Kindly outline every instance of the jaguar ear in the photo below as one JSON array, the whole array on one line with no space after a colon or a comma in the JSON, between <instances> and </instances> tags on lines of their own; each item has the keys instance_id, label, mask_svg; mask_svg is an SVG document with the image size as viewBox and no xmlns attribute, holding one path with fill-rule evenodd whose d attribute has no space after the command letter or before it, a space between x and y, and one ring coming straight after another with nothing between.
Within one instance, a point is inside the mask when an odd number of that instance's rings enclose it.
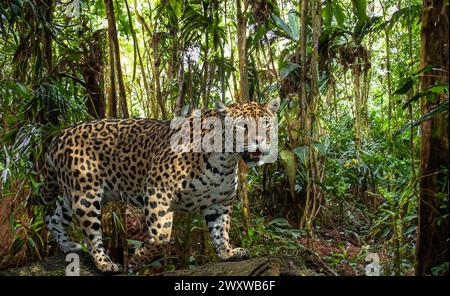
<instances>
[{"instance_id":1,"label":"jaguar ear","mask_svg":"<svg viewBox=\"0 0 450 296\"><path fill-rule=\"evenodd\" d=\"M215 102L215 110L222 114L227 112L228 111L228 107L225 104L219 100Z\"/></svg>"},{"instance_id":2,"label":"jaguar ear","mask_svg":"<svg viewBox=\"0 0 450 296\"><path fill-rule=\"evenodd\" d=\"M280 104L280 100L278 99L274 99L266 104L266 110L274 114L279 110Z\"/></svg>"}]
</instances>

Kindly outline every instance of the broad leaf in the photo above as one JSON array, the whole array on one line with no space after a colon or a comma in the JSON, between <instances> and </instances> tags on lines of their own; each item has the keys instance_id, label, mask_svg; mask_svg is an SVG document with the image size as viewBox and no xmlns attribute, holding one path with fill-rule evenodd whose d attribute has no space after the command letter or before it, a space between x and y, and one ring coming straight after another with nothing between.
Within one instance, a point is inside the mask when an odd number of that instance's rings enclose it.
<instances>
[{"instance_id":1,"label":"broad leaf","mask_svg":"<svg viewBox=\"0 0 450 296\"><path fill-rule=\"evenodd\" d=\"M30 249L34 249L36 248L36 244L32 237L28 237L27 242L27 243L30 248Z\"/></svg>"},{"instance_id":2,"label":"broad leaf","mask_svg":"<svg viewBox=\"0 0 450 296\"><path fill-rule=\"evenodd\" d=\"M424 96L428 95L428 91L423 91L425 92L420 92L416 94L412 97L405 103L404 104L402 107L404 109L413 102Z\"/></svg>"},{"instance_id":3,"label":"broad leaf","mask_svg":"<svg viewBox=\"0 0 450 296\"><path fill-rule=\"evenodd\" d=\"M309 158L309 151L307 146L299 146L301 147L296 147L294 150L295 154L298 158L301 163L306 163Z\"/></svg>"},{"instance_id":4,"label":"broad leaf","mask_svg":"<svg viewBox=\"0 0 450 296\"><path fill-rule=\"evenodd\" d=\"M326 145L324 143L316 142L315 144L314 142L314 147L316 148L320 155L325 155L326 153Z\"/></svg>"},{"instance_id":5,"label":"broad leaf","mask_svg":"<svg viewBox=\"0 0 450 296\"><path fill-rule=\"evenodd\" d=\"M179 19L182 14L182 2L179 0L170 0L170 5L173 11L174 15Z\"/></svg>"},{"instance_id":6,"label":"broad leaf","mask_svg":"<svg viewBox=\"0 0 450 296\"><path fill-rule=\"evenodd\" d=\"M448 85L446 84L438 84L440 85L435 85L431 87L430 87L429 91L433 93L439 94L443 93L448 92Z\"/></svg>"},{"instance_id":7,"label":"broad leaf","mask_svg":"<svg viewBox=\"0 0 450 296\"><path fill-rule=\"evenodd\" d=\"M278 28L280 28L285 36L286 37L292 40L297 42L298 41L298 37L296 40L295 38L292 31L291 30L287 24L278 16L274 14L272 14L272 17L274 21Z\"/></svg>"},{"instance_id":8,"label":"broad leaf","mask_svg":"<svg viewBox=\"0 0 450 296\"><path fill-rule=\"evenodd\" d=\"M404 109L413 102L421 98L421 97L429 95L431 93L439 94L444 93L448 93L448 85L444 84L438 84L429 87L423 91L417 93L407 101L407 102L403 104L402 108Z\"/></svg>"},{"instance_id":9,"label":"broad leaf","mask_svg":"<svg viewBox=\"0 0 450 296\"><path fill-rule=\"evenodd\" d=\"M294 40L298 41L299 39L299 28L297 20L298 20L297 16L294 10L288 13L289 23L289 27L292 33L292 36Z\"/></svg>"},{"instance_id":10,"label":"broad leaf","mask_svg":"<svg viewBox=\"0 0 450 296\"><path fill-rule=\"evenodd\" d=\"M332 0L332 10L338 26L342 27L345 21L346 15L345 17L344 11L341 5L338 1L334 0L333 2Z\"/></svg>"},{"instance_id":11,"label":"broad leaf","mask_svg":"<svg viewBox=\"0 0 450 296\"><path fill-rule=\"evenodd\" d=\"M278 227L281 227L290 228L291 226L288 221L284 218L276 218L267 223L267 225L274 225Z\"/></svg>"},{"instance_id":12,"label":"broad leaf","mask_svg":"<svg viewBox=\"0 0 450 296\"><path fill-rule=\"evenodd\" d=\"M11 255L13 255L13 256L20 252L22 249L22 248L26 241L23 239L19 237L15 239L15 240L11 246L10 251Z\"/></svg>"},{"instance_id":13,"label":"broad leaf","mask_svg":"<svg viewBox=\"0 0 450 296\"><path fill-rule=\"evenodd\" d=\"M296 162L294 152L286 149L285 149L280 152L280 157L285 167L287 172L288 178L291 188L291 193L293 194L295 189L296 177Z\"/></svg>"},{"instance_id":14,"label":"broad leaf","mask_svg":"<svg viewBox=\"0 0 450 296\"><path fill-rule=\"evenodd\" d=\"M296 69L300 68L300 65L299 65L295 63L290 63L290 61L287 65L280 70L280 76L282 79L287 77L290 73Z\"/></svg>"},{"instance_id":15,"label":"broad leaf","mask_svg":"<svg viewBox=\"0 0 450 296\"><path fill-rule=\"evenodd\" d=\"M353 8L355 12L358 19L358 22L364 22L367 18L366 10L367 6L367 1L365 0L352 0Z\"/></svg>"},{"instance_id":16,"label":"broad leaf","mask_svg":"<svg viewBox=\"0 0 450 296\"><path fill-rule=\"evenodd\" d=\"M442 112L448 112L449 105L449 101L448 99L429 112L420 117L419 119L410 123L409 123L397 131L394 135L396 136L411 128L411 127L415 127L419 125L423 122L432 118L438 114Z\"/></svg>"},{"instance_id":17,"label":"broad leaf","mask_svg":"<svg viewBox=\"0 0 450 296\"><path fill-rule=\"evenodd\" d=\"M323 10L322 14L324 27L330 27L331 25L333 13L332 2L329 0L327 0L326 3L325 7Z\"/></svg>"},{"instance_id":18,"label":"broad leaf","mask_svg":"<svg viewBox=\"0 0 450 296\"><path fill-rule=\"evenodd\" d=\"M414 80L412 79L408 79L400 88L396 90L393 94L396 95L406 94L414 85Z\"/></svg>"}]
</instances>

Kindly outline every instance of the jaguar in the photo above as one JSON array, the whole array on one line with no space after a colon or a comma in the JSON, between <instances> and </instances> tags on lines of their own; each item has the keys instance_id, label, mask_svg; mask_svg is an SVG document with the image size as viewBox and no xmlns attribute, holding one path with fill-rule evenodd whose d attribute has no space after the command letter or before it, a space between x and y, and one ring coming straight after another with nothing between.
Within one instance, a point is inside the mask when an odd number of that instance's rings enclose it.
<instances>
[{"instance_id":1,"label":"jaguar","mask_svg":"<svg viewBox=\"0 0 450 296\"><path fill-rule=\"evenodd\" d=\"M72 222L82 230L89 253L97 269L104 273L120 273L124 268L111 260L106 251L102 239L101 211L106 202L122 201L142 209L149 235L143 246L137 248L129 261L128 270L135 270L153 258L160 256L165 246L170 243L174 211L193 212L200 211L205 219L216 253L221 260L242 260L250 257L247 249L231 246L229 236L232 206L237 192L238 164L241 159L250 167L264 164L274 153L267 134L274 124L280 104L278 99L264 104L253 102L226 104L218 102L213 109L201 109L181 117L184 124L176 125L174 120L168 121L145 119L121 119L109 118L82 123L65 129L53 137L46 148L40 192L29 197L28 204L53 206L54 211L43 220L63 252L80 251L81 245L69 240L67 229ZM251 119L251 123L264 131L264 135L249 133L249 123L244 127L246 136L242 149L237 149L235 136L239 129L232 127L231 151L224 148L192 150L174 148L174 143L185 136L188 144L195 145L196 138L188 136L196 132L195 121L202 123L198 129L202 138L213 132L212 125L205 124L212 118L225 126L226 119L244 118ZM224 127L212 133L226 143L231 143Z\"/></svg>"}]
</instances>

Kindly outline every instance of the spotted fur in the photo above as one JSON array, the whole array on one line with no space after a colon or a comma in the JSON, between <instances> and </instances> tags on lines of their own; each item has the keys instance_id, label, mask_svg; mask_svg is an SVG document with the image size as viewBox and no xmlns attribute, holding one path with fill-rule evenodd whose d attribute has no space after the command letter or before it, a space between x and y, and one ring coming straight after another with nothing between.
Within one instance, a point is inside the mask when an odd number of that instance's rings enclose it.
<instances>
[{"instance_id":1,"label":"spotted fur","mask_svg":"<svg viewBox=\"0 0 450 296\"><path fill-rule=\"evenodd\" d=\"M100 215L102 207L106 202L123 200L143 209L150 236L144 246L136 250L128 268L133 269L159 255L166 244L170 241L173 215L174 211L194 212L201 211L207 223L215 249L222 260L237 260L249 257L248 250L233 247L229 244L230 216L237 186L237 163L244 153L226 152L175 152L169 145L171 136L176 131L170 127L170 122L144 119L105 119L80 124L66 129L53 139L46 154L45 173L45 182L40 195L29 199L29 203L46 205L56 202L57 206L54 214L45 219L47 226L62 249L67 252L81 249L80 245L69 241L66 230L73 218L85 235L88 248L97 268L104 273L116 273L121 271L121 267L110 259L103 247ZM219 102L215 110L201 110L201 118L230 116L261 117L274 117L279 105L278 100L264 105L255 103L233 104L227 107ZM251 165L257 165L262 163L260 159L255 163L247 159Z\"/></svg>"}]
</instances>

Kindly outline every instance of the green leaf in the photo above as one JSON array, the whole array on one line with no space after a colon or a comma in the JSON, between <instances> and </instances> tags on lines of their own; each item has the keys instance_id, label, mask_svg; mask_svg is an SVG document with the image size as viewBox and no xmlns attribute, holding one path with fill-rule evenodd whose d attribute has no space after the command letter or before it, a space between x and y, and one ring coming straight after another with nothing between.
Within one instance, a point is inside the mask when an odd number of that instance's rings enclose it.
<instances>
[{"instance_id":1,"label":"green leaf","mask_svg":"<svg viewBox=\"0 0 450 296\"><path fill-rule=\"evenodd\" d=\"M360 23L364 22L367 18L366 10L367 6L367 0L352 0L353 8L358 18L358 22Z\"/></svg>"},{"instance_id":2,"label":"green leaf","mask_svg":"<svg viewBox=\"0 0 450 296\"><path fill-rule=\"evenodd\" d=\"M182 14L182 2L178 0L170 0L170 5L173 11L175 16L179 19Z\"/></svg>"},{"instance_id":3,"label":"green leaf","mask_svg":"<svg viewBox=\"0 0 450 296\"><path fill-rule=\"evenodd\" d=\"M284 218L276 218L267 223L267 225L273 225L279 227L281 227L290 228L291 226L288 221Z\"/></svg>"},{"instance_id":4,"label":"green leaf","mask_svg":"<svg viewBox=\"0 0 450 296\"><path fill-rule=\"evenodd\" d=\"M26 241L23 239L19 237L15 239L15 240L11 246L10 251L10 253L14 256L22 250L22 248Z\"/></svg>"},{"instance_id":5,"label":"green leaf","mask_svg":"<svg viewBox=\"0 0 450 296\"><path fill-rule=\"evenodd\" d=\"M14 3L11 3L10 7L11 9L12 15L18 17L16 16L21 16L21 9L22 11L21 7Z\"/></svg>"},{"instance_id":6,"label":"green leaf","mask_svg":"<svg viewBox=\"0 0 450 296\"><path fill-rule=\"evenodd\" d=\"M434 93L439 94L443 93L448 92L448 85L446 84L438 84L440 85L435 85L429 88L430 92Z\"/></svg>"},{"instance_id":7,"label":"green leaf","mask_svg":"<svg viewBox=\"0 0 450 296\"><path fill-rule=\"evenodd\" d=\"M286 149L285 149L280 152L280 157L286 169L289 181L291 188L291 193L293 193L295 189L296 177L296 163L295 156L294 152Z\"/></svg>"},{"instance_id":8,"label":"green leaf","mask_svg":"<svg viewBox=\"0 0 450 296\"><path fill-rule=\"evenodd\" d=\"M300 68L300 64L299 66L298 64L289 62L287 65L280 70L280 76L282 79L287 77L290 73L296 69Z\"/></svg>"},{"instance_id":9,"label":"green leaf","mask_svg":"<svg viewBox=\"0 0 450 296\"><path fill-rule=\"evenodd\" d=\"M133 246L137 248L142 247L144 244L144 242L138 240L128 239L127 240L128 244Z\"/></svg>"},{"instance_id":10,"label":"green leaf","mask_svg":"<svg viewBox=\"0 0 450 296\"><path fill-rule=\"evenodd\" d=\"M10 217L9 218L9 222L11 229L11 230L14 234L15 230L15 221L14 212L11 211Z\"/></svg>"},{"instance_id":11,"label":"green leaf","mask_svg":"<svg viewBox=\"0 0 450 296\"><path fill-rule=\"evenodd\" d=\"M382 212L384 212L390 216L395 216L396 214L395 212L389 209L381 209Z\"/></svg>"},{"instance_id":12,"label":"green leaf","mask_svg":"<svg viewBox=\"0 0 450 296\"><path fill-rule=\"evenodd\" d=\"M409 78L400 88L396 90L393 94L396 95L406 94L414 85L414 80Z\"/></svg>"},{"instance_id":13,"label":"green leaf","mask_svg":"<svg viewBox=\"0 0 450 296\"><path fill-rule=\"evenodd\" d=\"M316 148L320 155L325 155L326 153L326 145L323 143L316 142L315 144L314 142L314 147Z\"/></svg>"},{"instance_id":14,"label":"green leaf","mask_svg":"<svg viewBox=\"0 0 450 296\"><path fill-rule=\"evenodd\" d=\"M424 96L428 95L428 92L426 91L424 92L420 92L416 94L412 97L405 103L404 104L402 107L404 109L413 102Z\"/></svg>"},{"instance_id":15,"label":"green leaf","mask_svg":"<svg viewBox=\"0 0 450 296\"><path fill-rule=\"evenodd\" d=\"M409 123L397 131L395 132L394 136L396 136L411 128L419 125L423 122L432 118L438 114L442 112L448 111L449 104L449 100L448 99L429 112L420 117L419 119L413 122Z\"/></svg>"},{"instance_id":16,"label":"green leaf","mask_svg":"<svg viewBox=\"0 0 450 296\"><path fill-rule=\"evenodd\" d=\"M299 146L301 147L296 147L294 150L295 153L301 163L305 163L309 158L309 151L307 146Z\"/></svg>"},{"instance_id":17,"label":"green leaf","mask_svg":"<svg viewBox=\"0 0 450 296\"><path fill-rule=\"evenodd\" d=\"M100 16L104 16L105 12L103 0L97 0L94 5L90 5L91 7L91 12L95 14Z\"/></svg>"},{"instance_id":18,"label":"green leaf","mask_svg":"<svg viewBox=\"0 0 450 296\"><path fill-rule=\"evenodd\" d=\"M334 16L339 27L342 27L344 23L346 17L344 13L343 9L340 3L339 2L335 0L336 1L332 1L332 8Z\"/></svg>"},{"instance_id":19,"label":"green leaf","mask_svg":"<svg viewBox=\"0 0 450 296\"><path fill-rule=\"evenodd\" d=\"M416 94L403 104L402 108L405 109L408 105L422 97L425 96L429 95L431 93L439 94L444 93L448 93L448 85L444 84L438 84L429 87L423 91Z\"/></svg>"},{"instance_id":20,"label":"green leaf","mask_svg":"<svg viewBox=\"0 0 450 296\"><path fill-rule=\"evenodd\" d=\"M117 229L119 229L123 232L125 231L124 226L120 218L114 210L112 213L113 221L116 228L117 226Z\"/></svg>"},{"instance_id":21,"label":"green leaf","mask_svg":"<svg viewBox=\"0 0 450 296\"><path fill-rule=\"evenodd\" d=\"M411 20L413 21L415 20L413 19L420 20L421 5L411 5L409 8L409 6L402 8L398 10L393 13L390 19L383 23L381 27L379 28L383 29L385 25L386 26L390 29L396 24L403 18L406 19L409 13L410 14L411 12Z\"/></svg>"},{"instance_id":22,"label":"green leaf","mask_svg":"<svg viewBox=\"0 0 450 296\"><path fill-rule=\"evenodd\" d=\"M255 238L255 232L253 228L249 228L248 231L248 236L251 238Z\"/></svg>"},{"instance_id":23,"label":"green leaf","mask_svg":"<svg viewBox=\"0 0 450 296\"><path fill-rule=\"evenodd\" d=\"M327 0L325 6L325 7L322 13L324 27L330 27L331 25L333 13L332 3L331 0Z\"/></svg>"},{"instance_id":24,"label":"green leaf","mask_svg":"<svg viewBox=\"0 0 450 296\"><path fill-rule=\"evenodd\" d=\"M15 93L17 95L22 98L29 98L31 95L31 91L24 85L18 82L12 81L8 81L8 85L10 89L12 89Z\"/></svg>"},{"instance_id":25,"label":"green leaf","mask_svg":"<svg viewBox=\"0 0 450 296\"><path fill-rule=\"evenodd\" d=\"M289 23L289 27L292 33L292 36L294 40L298 41L299 39L299 29L297 20L298 20L297 16L294 10L288 13Z\"/></svg>"},{"instance_id":26,"label":"green leaf","mask_svg":"<svg viewBox=\"0 0 450 296\"><path fill-rule=\"evenodd\" d=\"M286 37L297 42L298 40L299 39L295 39L291 30L287 24L278 16L274 14L272 14L272 17L275 23L282 31Z\"/></svg>"},{"instance_id":27,"label":"green leaf","mask_svg":"<svg viewBox=\"0 0 450 296\"><path fill-rule=\"evenodd\" d=\"M36 245L35 241L30 237L28 237L27 242L27 243L30 248L31 249L35 249Z\"/></svg>"},{"instance_id":28,"label":"green leaf","mask_svg":"<svg viewBox=\"0 0 450 296\"><path fill-rule=\"evenodd\" d=\"M416 77L420 76L420 74L429 72L429 71L433 70L433 66L431 65L426 65L426 66L418 70L418 71L412 74Z\"/></svg>"}]
</instances>

